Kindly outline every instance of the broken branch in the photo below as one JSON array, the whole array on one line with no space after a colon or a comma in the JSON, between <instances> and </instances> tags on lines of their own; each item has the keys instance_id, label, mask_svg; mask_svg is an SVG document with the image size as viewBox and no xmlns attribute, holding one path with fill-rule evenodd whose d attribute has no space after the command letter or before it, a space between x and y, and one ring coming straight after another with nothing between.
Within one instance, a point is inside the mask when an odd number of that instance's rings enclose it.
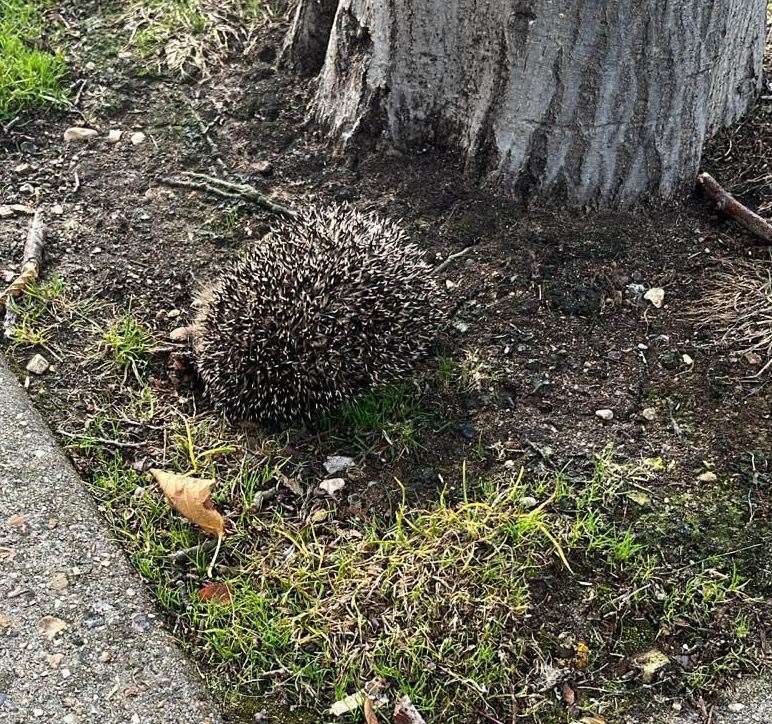
<instances>
[{"instance_id":1,"label":"broken branch","mask_svg":"<svg viewBox=\"0 0 772 724\"><path fill-rule=\"evenodd\" d=\"M21 271L8 287L0 293L0 308L6 307L3 326L5 335L10 337L16 320L16 312L12 305L6 303L11 299L20 296L30 284L37 279L42 266L43 252L45 240L45 229L40 211L36 211L29 228L23 252Z\"/></svg>"},{"instance_id":2,"label":"broken branch","mask_svg":"<svg viewBox=\"0 0 772 724\"><path fill-rule=\"evenodd\" d=\"M698 176L697 183L706 197L715 204L717 210L736 221L756 236L768 243L772 243L772 225L767 221L741 203L728 192L708 173L702 173Z\"/></svg>"},{"instance_id":3,"label":"broken branch","mask_svg":"<svg viewBox=\"0 0 772 724\"><path fill-rule=\"evenodd\" d=\"M290 208L274 202L251 185L243 183L234 183L204 174L184 171L185 179L180 179L169 177L159 178L160 182L170 186L200 190L220 197L241 199L253 203L269 212L292 218L297 216L296 212Z\"/></svg>"}]
</instances>

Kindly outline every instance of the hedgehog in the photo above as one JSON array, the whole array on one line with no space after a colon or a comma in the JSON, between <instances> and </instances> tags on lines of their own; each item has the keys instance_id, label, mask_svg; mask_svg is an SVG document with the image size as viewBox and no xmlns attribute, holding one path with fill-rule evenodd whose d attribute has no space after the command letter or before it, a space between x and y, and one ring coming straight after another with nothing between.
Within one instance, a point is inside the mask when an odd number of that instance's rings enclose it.
<instances>
[{"instance_id":1,"label":"hedgehog","mask_svg":"<svg viewBox=\"0 0 772 724\"><path fill-rule=\"evenodd\" d=\"M361 213L346 205L300 209L294 218L276 222L265 236L245 251L226 272L199 292L195 303L197 310L191 330L195 366L209 400L230 419L275 424L299 419L310 420L314 415L331 410L369 386L393 381L409 372L429 352L445 317L440 292L423 254L409 239L399 223L372 213Z\"/></svg>"}]
</instances>

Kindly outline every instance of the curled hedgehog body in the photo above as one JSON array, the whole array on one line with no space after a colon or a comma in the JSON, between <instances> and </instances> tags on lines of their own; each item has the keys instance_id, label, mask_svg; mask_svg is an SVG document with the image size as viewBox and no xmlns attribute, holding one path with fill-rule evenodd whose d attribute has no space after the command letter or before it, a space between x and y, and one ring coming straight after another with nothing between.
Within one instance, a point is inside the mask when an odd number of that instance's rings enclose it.
<instances>
[{"instance_id":1,"label":"curled hedgehog body","mask_svg":"<svg viewBox=\"0 0 772 724\"><path fill-rule=\"evenodd\" d=\"M211 401L231 419L276 422L305 418L334 407L369 385L396 379L410 370L429 350L444 316L439 292L421 251L409 242L400 225L373 214L363 214L343 205L301 210L296 218L276 223L265 237L247 250L228 271L199 293L192 337L196 367Z\"/></svg>"}]
</instances>

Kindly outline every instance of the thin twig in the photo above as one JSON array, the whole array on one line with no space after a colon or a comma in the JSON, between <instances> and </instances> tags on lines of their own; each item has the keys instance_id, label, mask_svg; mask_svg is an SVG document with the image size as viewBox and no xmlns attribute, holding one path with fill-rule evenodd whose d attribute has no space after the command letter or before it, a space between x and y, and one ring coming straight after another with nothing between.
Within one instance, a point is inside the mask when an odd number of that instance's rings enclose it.
<instances>
[{"instance_id":1,"label":"thin twig","mask_svg":"<svg viewBox=\"0 0 772 724\"><path fill-rule=\"evenodd\" d=\"M199 190L224 198L239 199L253 203L267 211L294 219L298 215L294 210L273 201L249 184L236 184L203 174L188 172L184 174L190 178L180 179L169 177L161 177L159 181L169 186Z\"/></svg>"},{"instance_id":2,"label":"thin twig","mask_svg":"<svg viewBox=\"0 0 772 724\"><path fill-rule=\"evenodd\" d=\"M58 433L66 437L73 439L78 439L96 442L117 447L126 448L138 448L143 447L143 443L129 442L124 442L106 438L93 436L86 433L77 434L68 432L61 429L57 429Z\"/></svg>"},{"instance_id":3,"label":"thin twig","mask_svg":"<svg viewBox=\"0 0 772 724\"><path fill-rule=\"evenodd\" d=\"M728 192L708 173L701 173L697 179L697 183L706 197L714 203L718 211L735 220L756 236L768 243L772 243L772 225L767 221L741 203Z\"/></svg>"},{"instance_id":4,"label":"thin twig","mask_svg":"<svg viewBox=\"0 0 772 724\"><path fill-rule=\"evenodd\" d=\"M29 228L23 252L22 266L19 275L0 294L0 309L4 306L7 299L20 296L24 292L28 285L37 279L42 263L45 238L45 229L41 213L36 210Z\"/></svg>"},{"instance_id":5,"label":"thin twig","mask_svg":"<svg viewBox=\"0 0 772 724\"><path fill-rule=\"evenodd\" d=\"M184 97L191 111L198 124L203 137L209 146L216 161L225 174L229 173L227 167L220 155L219 150L215 142L209 132L213 123L207 125L188 97Z\"/></svg>"},{"instance_id":6,"label":"thin twig","mask_svg":"<svg viewBox=\"0 0 772 724\"><path fill-rule=\"evenodd\" d=\"M452 262L468 253L474 246L470 246L465 248L458 252L454 253L450 255L441 263L433 270L433 274L438 274L446 269Z\"/></svg>"}]
</instances>

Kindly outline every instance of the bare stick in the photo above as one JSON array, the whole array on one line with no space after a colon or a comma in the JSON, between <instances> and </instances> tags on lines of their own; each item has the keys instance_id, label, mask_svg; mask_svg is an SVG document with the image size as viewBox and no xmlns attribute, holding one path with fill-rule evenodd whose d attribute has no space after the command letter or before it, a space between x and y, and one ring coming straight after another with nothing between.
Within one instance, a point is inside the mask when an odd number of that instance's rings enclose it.
<instances>
[{"instance_id":1,"label":"bare stick","mask_svg":"<svg viewBox=\"0 0 772 724\"><path fill-rule=\"evenodd\" d=\"M735 220L756 236L768 243L772 243L772 225L763 218L749 209L730 194L708 173L702 173L698 176L697 183L706 197L714 203L718 211Z\"/></svg>"},{"instance_id":2,"label":"bare stick","mask_svg":"<svg viewBox=\"0 0 772 724\"><path fill-rule=\"evenodd\" d=\"M213 124L207 124L187 97L185 97L191 111L199 126L202 136L209 146L217 163L223 170L223 172L227 173L227 167L220 155L217 145L209 133L210 129Z\"/></svg>"},{"instance_id":3,"label":"bare stick","mask_svg":"<svg viewBox=\"0 0 772 724\"><path fill-rule=\"evenodd\" d=\"M12 297L17 297L23 293L29 284L35 281L38 277L42 262L45 239L45 229L40 211L34 213L28 232L23 253L22 265L20 273L4 291L0 292L0 308L5 306L6 300Z\"/></svg>"},{"instance_id":4,"label":"bare stick","mask_svg":"<svg viewBox=\"0 0 772 724\"><path fill-rule=\"evenodd\" d=\"M160 182L170 186L200 190L223 198L240 199L253 203L269 212L292 218L297 216L296 212L290 208L274 202L255 188L247 184L236 184L202 174L188 173L189 179L177 179L169 177L159 178Z\"/></svg>"},{"instance_id":5,"label":"bare stick","mask_svg":"<svg viewBox=\"0 0 772 724\"><path fill-rule=\"evenodd\" d=\"M471 250L474 246L470 246L465 248L458 252L451 254L441 263L433 270L432 274L438 274L443 271L455 260L463 256Z\"/></svg>"}]
</instances>

